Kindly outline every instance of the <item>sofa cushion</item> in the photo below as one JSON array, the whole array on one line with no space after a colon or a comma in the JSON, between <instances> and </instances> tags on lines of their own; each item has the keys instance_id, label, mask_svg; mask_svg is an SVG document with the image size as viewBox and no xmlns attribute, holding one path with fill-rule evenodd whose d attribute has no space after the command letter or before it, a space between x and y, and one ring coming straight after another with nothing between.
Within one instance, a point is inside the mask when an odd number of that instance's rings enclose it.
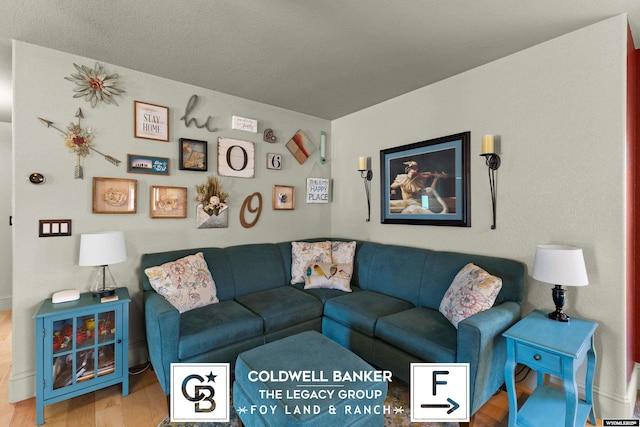
<instances>
[{"instance_id":1,"label":"sofa cushion","mask_svg":"<svg viewBox=\"0 0 640 427\"><path fill-rule=\"evenodd\" d=\"M181 313L200 307L218 302L216 287L202 252L194 254L157 266L146 268L144 271L148 278L151 285L155 291L166 299Z\"/></svg>"},{"instance_id":2,"label":"sofa cushion","mask_svg":"<svg viewBox=\"0 0 640 427\"><path fill-rule=\"evenodd\" d=\"M358 281L352 283L357 283L361 288L385 294L399 298L417 305L423 273L423 266L430 255L431 251L424 249L367 242L361 245L361 249L357 252L355 261L357 273L355 276Z\"/></svg>"},{"instance_id":3,"label":"sofa cushion","mask_svg":"<svg viewBox=\"0 0 640 427\"><path fill-rule=\"evenodd\" d=\"M502 286L502 279L491 275L476 265L469 263L458 272L442 300L440 304L439 311L457 328L459 322L473 315L492 307L498 293Z\"/></svg>"},{"instance_id":4,"label":"sofa cushion","mask_svg":"<svg viewBox=\"0 0 640 427\"><path fill-rule=\"evenodd\" d=\"M275 245L271 244L245 244L226 248L225 250L232 273L235 286L235 297L282 286L286 284L286 275L283 266L279 248Z\"/></svg>"},{"instance_id":5,"label":"sofa cushion","mask_svg":"<svg viewBox=\"0 0 640 427\"><path fill-rule=\"evenodd\" d=\"M421 307L414 308L379 318L375 328L375 335L382 340L422 360L429 362L447 363L456 362L457 342L457 330L439 311Z\"/></svg>"},{"instance_id":6,"label":"sofa cushion","mask_svg":"<svg viewBox=\"0 0 640 427\"><path fill-rule=\"evenodd\" d=\"M237 301L245 307L262 318L264 323L264 332L268 333L280 330L296 324L321 317L323 308L322 302L313 296L299 290L292 286L289 285L237 297Z\"/></svg>"},{"instance_id":7,"label":"sofa cushion","mask_svg":"<svg viewBox=\"0 0 640 427\"><path fill-rule=\"evenodd\" d=\"M203 307L184 313L180 316L180 335L178 349L178 357L183 360L214 349L223 347L254 337L262 335L263 327L263 322L261 318L234 301L230 300Z\"/></svg>"},{"instance_id":8,"label":"sofa cushion","mask_svg":"<svg viewBox=\"0 0 640 427\"><path fill-rule=\"evenodd\" d=\"M291 252L292 256L291 273L291 284L299 283L305 281L307 266L311 263L331 263L331 241L326 241L324 242L291 242Z\"/></svg>"},{"instance_id":9,"label":"sofa cushion","mask_svg":"<svg viewBox=\"0 0 640 427\"><path fill-rule=\"evenodd\" d=\"M345 295L345 292L341 290L333 289L322 288L304 289L304 284L300 283L299 284L291 285L298 289L300 289L309 294L317 298L324 304L328 299ZM351 289L352 292L359 292L363 290L356 286L352 286Z\"/></svg>"},{"instance_id":10,"label":"sofa cushion","mask_svg":"<svg viewBox=\"0 0 640 427\"><path fill-rule=\"evenodd\" d=\"M323 288L336 289L346 292L351 292L350 284L353 268L353 264L316 263L312 263L307 266L305 278L305 289Z\"/></svg>"},{"instance_id":11,"label":"sofa cushion","mask_svg":"<svg viewBox=\"0 0 640 427\"><path fill-rule=\"evenodd\" d=\"M324 308L324 314L336 322L370 336L374 336L374 331L377 319L384 316L408 309L414 306L410 303L400 299L383 294L371 291L361 291L333 298L326 301Z\"/></svg>"}]
</instances>

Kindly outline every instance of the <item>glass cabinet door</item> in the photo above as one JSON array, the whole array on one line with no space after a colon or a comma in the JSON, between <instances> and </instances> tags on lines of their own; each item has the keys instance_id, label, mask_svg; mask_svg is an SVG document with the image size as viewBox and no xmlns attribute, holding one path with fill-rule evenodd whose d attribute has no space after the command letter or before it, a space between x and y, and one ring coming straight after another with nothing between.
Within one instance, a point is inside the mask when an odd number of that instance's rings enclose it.
<instances>
[{"instance_id":1,"label":"glass cabinet door","mask_svg":"<svg viewBox=\"0 0 640 427\"><path fill-rule=\"evenodd\" d=\"M55 395L59 392L67 392L63 389L78 384L99 381L100 379L116 372L117 364L116 352L120 353L120 347L115 345L119 339L117 319L120 309L116 309L55 320L51 322L52 340L44 346L50 345L52 365L51 390ZM44 352L48 353L46 347Z\"/></svg>"}]
</instances>

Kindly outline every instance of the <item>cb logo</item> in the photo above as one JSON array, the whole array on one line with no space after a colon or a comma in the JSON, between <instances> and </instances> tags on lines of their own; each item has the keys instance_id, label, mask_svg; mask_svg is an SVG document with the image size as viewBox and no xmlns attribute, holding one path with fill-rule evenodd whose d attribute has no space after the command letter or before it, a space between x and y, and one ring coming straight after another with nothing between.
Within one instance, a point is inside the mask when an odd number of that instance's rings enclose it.
<instances>
[{"instance_id":1,"label":"cb logo","mask_svg":"<svg viewBox=\"0 0 640 427\"><path fill-rule=\"evenodd\" d=\"M178 363L171 365L171 391L171 422L229 422L229 390L230 364L226 363Z\"/></svg>"}]
</instances>

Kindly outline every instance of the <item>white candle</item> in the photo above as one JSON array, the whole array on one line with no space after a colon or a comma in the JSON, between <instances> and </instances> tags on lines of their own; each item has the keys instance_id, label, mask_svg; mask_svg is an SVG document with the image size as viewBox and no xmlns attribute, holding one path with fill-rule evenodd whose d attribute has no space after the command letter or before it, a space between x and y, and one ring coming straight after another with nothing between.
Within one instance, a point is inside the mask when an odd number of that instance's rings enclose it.
<instances>
[{"instance_id":1,"label":"white candle","mask_svg":"<svg viewBox=\"0 0 640 427\"><path fill-rule=\"evenodd\" d=\"M482 138L482 154L493 154L495 153L494 148L494 139L493 135L484 135Z\"/></svg>"},{"instance_id":2,"label":"white candle","mask_svg":"<svg viewBox=\"0 0 640 427\"><path fill-rule=\"evenodd\" d=\"M365 157L359 157L358 166L358 170L361 171L367 170L367 158Z\"/></svg>"},{"instance_id":3,"label":"white candle","mask_svg":"<svg viewBox=\"0 0 640 427\"><path fill-rule=\"evenodd\" d=\"M320 136L320 158L321 162L324 162L326 158L326 135L324 131L321 131Z\"/></svg>"}]
</instances>

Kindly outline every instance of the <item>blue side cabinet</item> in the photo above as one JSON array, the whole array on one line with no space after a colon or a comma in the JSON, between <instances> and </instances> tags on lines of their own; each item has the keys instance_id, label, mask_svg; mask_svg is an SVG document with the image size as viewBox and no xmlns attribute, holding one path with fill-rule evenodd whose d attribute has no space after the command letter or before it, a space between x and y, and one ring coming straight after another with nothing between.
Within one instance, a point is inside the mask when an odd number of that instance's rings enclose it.
<instances>
[{"instance_id":1,"label":"blue side cabinet","mask_svg":"<svg viewBox=\"0 0 640 427\"><path fill-rule=\"evenodd\" d=\"M596 359L593 341L597 323L579 319L571 318L569 322L560 322L549 319L543 311L535 310L505 332L507 348L507 360L504 371L509 401L509 427L563 426L568 427L584 426L588 418L591 425L597 425L593 405L593 382ZM518 362L538 371L538 385L518 412L514 376L514 368ZM576 380L576 372L586 359L587 365L585 384L585 399L579 398ZM550 374L562 379L564 390L559 390L543 383L545 374Z\"/></svg>"},{"instance_id":2,"label":"blue side cabinet","mask_svg":"<svg viewBox=\"0 0 640 427\"><path fill-rule=\"evenodd\" d=\"M130 297L126 288L117 288L116 293L118 300L103 303L91 293L82 293L79 300L53 304L51 299L45 300L35 315L36 325L36 425L44 424L44 406L68 399L109 386L121 383L123 396L127 396L129 391L128 362L128 325Z\"/></svg>"}]
</instances>

